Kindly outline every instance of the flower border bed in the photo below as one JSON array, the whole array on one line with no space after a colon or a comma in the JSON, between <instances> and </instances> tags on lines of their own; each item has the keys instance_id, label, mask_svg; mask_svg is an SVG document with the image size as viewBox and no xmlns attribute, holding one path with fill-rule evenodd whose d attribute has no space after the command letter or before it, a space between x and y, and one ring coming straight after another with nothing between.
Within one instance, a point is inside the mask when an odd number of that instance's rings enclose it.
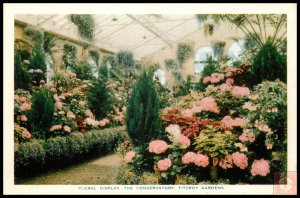
<instances>
[{"instance_id":1,"label":"flower border bed","mask_svg":"<svg viewBox=\"0 0 300 198\"><path fill-rule=\"evenodd\" d=\"M34 139L28 142L15 144L14 159L15 176L20 177L33 175L54 168L58 168L75 163L93 156L99 156L112 151L117 148L120 142L128 138L125 127L116 127L114 128L109 128L101 130L93 130L86 132L84 136L82 133L76 132L72 133L68 136L62 138L61 136L50 138L46 141Z\"/></svg>"}]
</instances>

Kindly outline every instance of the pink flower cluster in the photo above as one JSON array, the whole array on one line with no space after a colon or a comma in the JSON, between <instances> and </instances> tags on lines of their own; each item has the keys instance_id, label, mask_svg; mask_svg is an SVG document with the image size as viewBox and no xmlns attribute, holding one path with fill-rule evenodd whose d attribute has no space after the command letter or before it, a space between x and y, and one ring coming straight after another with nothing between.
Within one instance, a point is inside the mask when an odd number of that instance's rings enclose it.
<instances>
[{"instance_id":1,"label":"pink flower cluster","mask_svg":"<svg viewBox=\"0 0 300 198\"><path fill-rule=\"evenodd\" d=\"M51 132L62 129L62 125L53 125L50 129Z\"/></svg>"},{"instance_id":2,"label":"pink flower cluster","mask_svg":"<svg viewBox=\"0 0 300 198\"><path fill-rule=\"evenodd\" d=\"M257 108L257 106L252 104L251 102L246 102L243 106L244 109L248 109L250 111L255 111Z\"/></svg>"},{"instance_id":3,"label":"pink flower cluster","mask_svg":"<svg viewBox=\"0 0 300 198\"><path fill-rule=\"evenodd\" d=\"M234 83L234 79L230 78L229 77L226 81L226 84L231 85L235 84Z\"/></svg>"},{"instance_id":4,"label":"pink flower cluster","mask_svg":"<svg viewBox=\"0 0 300 198\"><path fill-rule=\"evenodd\" d=\"M31 108L31 103L24 103L20 105L21 112L22 111L29 111Z\"/></svg>"},{"instance_id":5,"label":"pink flower cluster","mask_svg":"<svg viewBox=\"0 0 300 198\"><path fill-rule=\"evenodd\" d=\"M213 74L210 75L212 76L207 76L203 78L203 83L206 84L210 82L211 83L217 83L222 80L224 79L224 74L217 73L213 73Z\"/></svg>"},{"instance_id":6,"label":"pink flower cluster","mask_svg":"<svg viewBox=\"0 0 300 198\"><path fill-rule=\"evenodd\" d=\"M22 134L21 134L24 139L28 139L31 138L31 134L26 130L22 131Z\"/></svg>"},{"instance_id":7,"label":"pink flower cluster","mask_svg":"<svg viewBox=\"0 0 300 198\"><path fill-rule=\"evenodd\" d=\"M217 104L214 98L210 97L206 97L204 98L199 102L199 106L201 106L201 110L203 111L207 111L217 113L217 114L221 111L218 108Z\"/></svg>"},{"instance_id":8,"label":"pink flower cluster","mask_svg":"<svg viewBox=\"0 0 300 198\"><path fill-rule=\"evenodd\" d=\"M29 119L25 116L27 115L21 115L20 120L24 122L25 122Z\"/></svg>"},{"instance_id":9,"label":"pink flower cluster","mask_svg":"<svg viewBox=\"0 0 300 198\"><path fill-rule=\"evenodd\" d=\"M232 91L231 92L233 96L248 96L250 95L250 91L248 87L244 87L234 86Z\"/></svg>"},{"instance_id":10,"label":"pink flower cluster","mask_svg":"<svg viewBox=\"0 0 300 198\"><path fill-rule=\"evenodd\" d=\"M65 129L63 130L70 133L71 132L71 128L68 126L66 124L63 128Z\"/></svg>"},{"instance_id":11,"label":"pink flower cluster","mask_svg":"<svg viewBox=\"0 0 300 198\"><path fill-rule=\"evenodd\" d=\"M183 109L185 110L181 110L181 114L185 117L192 117L194 115L195 111L192 110L194 109Z\"/></svg>"},{"instance_id":12,"label":"pink flower cluster","mask_svg":"<svg viewBox=\"0 0 300 198\"><path fill-rule=\"evenodd\" d=\"M132 162L132 161L136 154L134 151L130 151L127 153L126 154L124 158L124 161L127 163Z\"/></svg>"},{"instance_id":13,"label":"pink flower cluster","mask_svg":"<svg viewBox=\"0 0 300 198\"><path fill-rule=\"evenodd\" d=\"M254 160L254 161L251 168L251 174L254 176L258 175L263 176L265 176L270 173L270 167L269 162L263 159L259 159L261 160Z\"/></svg>"},{"instance_id":14,"label":"pink flower cluster","mask_svg":"<svg viewBox=\"0 0 300 198\"><path fill-rule=\"evenodd\" d=\"M239 139L241 142L245 142L247 141L251 142L251 143L255 141L255 135L252 131L246 130L244 130L242 134L239 138Z\"/></svg>"},{"instance_id":15,"label":"pink flower cluster","mask_svg":"<svg viewBox=\"0 0 300 198\"><path fill-rule=\"evenodd\" d=\"M164 158L166 159L160 160L157 162L157 166L160 171L165 171L169 169L171 167L172 163L170 159L168 158Z\"/></svg>"},{"instance_id":16,"label":"pink flower cluster","mask_svg":"<svg viewBox=\"0 0 300 198\"><path fill-rule=\"evenodd\" d=\"M254 126L260 130L260 131L265 132L267 133L272 131L267 124L265 124L256 120L255 123L255 125Z\"/></svg>"},{"instance_id":17,"label":"pink flower cluster","mask_svg":"<svg viewBox=\"0 0 300 198\"><path fill-rule=\"evenodd\" d=\"M229 169L227 168L232 168L233 166L232 167L233 163L233 159L231 154L227 154L229 155L226 155L224 159L220 160L219 165L219 166L225 170Z\"/></svg>"},{"instance_id":18,"label":"pink flower cluster","mask_svg":"<svg viewBox=\"0 0 300 198\"><path fill-rule=\"evenodd\" d=\"M93 126L95 127L99 125L99 122L93 119L88 117L88 118L85 119L85 123L88 125Z\"/></svg>"},{"instance_id":19,"label":"pink flower cluster","mask_svg":"<svg viewBox=\"0 0 300 198\"><path fill-rule=\"evenodd\" d=\"M92 114L91 110L87 109L86 111L85 109L85 115L89 117L89 118L93 118L93 114Z\"/></svg>"},{"instance_id":20,"label":"pink flower cluster","mask_svg":"<svg viewBox=\"0 0 300 198\"><path fill-rule=\"evenodd\" d=\"M205 167L207 167L209 164L209 158L205 155L199 154L192 152L188 152L182 156L182 163L185 164L189 164L193 163L198 166Z\"/></svg>"},{"instance_id":21,"label":"pink flower cluster","mask_svg":"<svg viewBox=\"0 0 300 198\"><path fill-rule=\"evenodd\" d=\"M189 138L181 134L180 134L178 138L179 142L179 144L182 146L180 147L187 148L190 146L190 142L191 143Z\"/></svg>"},{"instance_id":22,"label":"pink flower cluster","mask_svg":"<svg viewBox=\"0 0 300 198\"><path fill-rule=\"evenodd\" d=\"M68 111L67 113L67 117L70 118L75 119L75 115L72 111Z\"/></svg>"},{"instance_id":23,"label":"pink flower cluster","mask_svg":"<svg viewBox=\"0 0 300 198\"><path fill-rule=\"evenodd\" d=\"M224 83L220 85L219 88L222 92L228 92L226 91L230 92L232 90L232 86L226 83Z\"/></svg>"},{"instance_id":24,"label":"pink flower cluster","mask_svg":"<svg viewBox=\"0 0 300 198\"><path fill-rule=\"evenodd\" d=\"M60 102L60 99L57 94L54 94L53 97L56 102Z\"/></svg>"},{"instance_id":25,"label":"pink flower cluster","mask_svg":"<svg viewBox=\"0 0 300 198\"><path fill-rule=\"evenodd\" d=\"M234 164L241 169L244 169L248 167L248 159L246 155L238 152L236 152L232 154L232 159Z\"/></svg>"},{"instance_id":26,"label":"pink flower cluster","mask_svg":"<svg viewBox=\"0 0 300 198\"><path fill-rule=\"evenodd\" d=\"M225 130L232 130L234 126L245 127L248 122L248 120L243 118L237 118L233 119L229 116L225 116L221 121L221 127Z\"/></svg>"},{"instance_id":27,"label":"pink flower cluster","mask_svg":"<svg viewBox=\"0 0 300 198\"><path fill-rule=\"evenodd\" d=\"M62 109L63 105L61 102L56 102L55 105L57 109Z\"/></svg>"},{"instance_id":28,"label":"pink flower cluster","mask_svg":"<svg viewBox=\"0 0 300 198\"><path fill-rule=\"evenodd\" d=\"M149 152L159 154L163 153L168 149L168 145L165 141L159 140L155 140L149 143Z\"/></svg>"}]
</instances>

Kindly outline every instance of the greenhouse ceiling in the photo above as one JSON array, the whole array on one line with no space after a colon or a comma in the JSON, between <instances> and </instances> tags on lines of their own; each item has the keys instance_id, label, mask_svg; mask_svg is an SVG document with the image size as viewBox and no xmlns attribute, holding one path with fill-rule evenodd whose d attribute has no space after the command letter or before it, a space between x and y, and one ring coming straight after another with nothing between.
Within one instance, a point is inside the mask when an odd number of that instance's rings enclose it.
<instances>
[{"instance_id":1,"label":"greenhouse ceiling","mask_svg":"<svg viewBox=\"0 0 300 198\"><path fill-rule=\"evenodd\" d=\"M200 26L195 15L174 15L152 14L139 15L129 14L124 15L93 15L95 25L93 45L114 52L121 50L129 50L134 54L134 58L137 60L173 43L191 33L198 30ZM20 14L15 16L16 20L40 27L44 29L76 40L83 41L78 32L77 26L71 22L69 15L65 14L53 15L40 15Z\"/></svg>"}]
</instances>

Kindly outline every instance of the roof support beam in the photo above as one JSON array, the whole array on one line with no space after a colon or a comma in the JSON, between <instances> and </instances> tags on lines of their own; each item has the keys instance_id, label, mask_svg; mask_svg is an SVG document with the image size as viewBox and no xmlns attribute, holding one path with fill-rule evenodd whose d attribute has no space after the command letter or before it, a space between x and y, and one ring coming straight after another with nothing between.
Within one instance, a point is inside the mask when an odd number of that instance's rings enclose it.
<instances>
[{"instance_id":1,"label":"roof support beam","mask_svg":"<svg viewBox=\"0 0 300 198\"><path fill-rule=\"evenodd\" d=\"M132 15L131 14L127 14L127 16L128 16L136 22L152 33L160 39L166 44L169 44L169 41L165 39L159 34L151 28L140 21L139 19Z\"/></svg>"}]
</instances>

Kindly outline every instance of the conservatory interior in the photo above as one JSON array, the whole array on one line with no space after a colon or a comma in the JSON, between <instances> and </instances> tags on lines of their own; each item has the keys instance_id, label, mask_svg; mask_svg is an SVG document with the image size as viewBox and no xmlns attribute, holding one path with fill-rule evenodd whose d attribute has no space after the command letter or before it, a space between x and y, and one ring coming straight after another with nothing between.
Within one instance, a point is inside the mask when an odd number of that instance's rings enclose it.
<instances>
[{"instance_id":1,"label":"conservatory interior","mask_svg":"<svg viewBox=\"0 0 300 198\"><path fill-rule=\"evenodd\" d=\"M15 184L115 184L119 185L140 184L146 185L163 184L185 185L216 184L273 184L275 172L287 172L287 16L283 14L210 14L173 15L163 14L123 14L115 15L79 14L16 14L14 20L14 172ZM286 179L283 175L280 181L284 183Z\"/></svg>"}]
</instances>

